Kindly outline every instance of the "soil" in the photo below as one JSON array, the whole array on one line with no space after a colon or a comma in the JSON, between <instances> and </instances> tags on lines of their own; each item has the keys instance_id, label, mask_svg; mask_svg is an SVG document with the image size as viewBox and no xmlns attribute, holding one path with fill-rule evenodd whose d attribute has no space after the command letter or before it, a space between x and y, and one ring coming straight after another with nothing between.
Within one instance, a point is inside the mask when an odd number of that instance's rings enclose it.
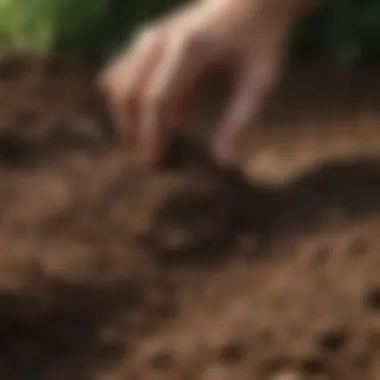
<instances>
[{"instance_id":1,"label":"soil","mask_svg":"<svg viewBox=\"0 0 380 380\"><path fill-rule=\"evenodd\" d=\"M178 140L167 164L154 170L146 168L129 148L121 142L93 85L94 69L80 60L57 57L46 60L5 54L0 61L0 373L1 379L72 380L171 379L262 379L281 380L316 379L377 379L380 375L380 237L380 138L380 76L375 66L345 72L325 65L308 65L290 68L257 128L242 143L242 171L217 170L202 149L189 138Z\"/></svg>"}]
</instances>

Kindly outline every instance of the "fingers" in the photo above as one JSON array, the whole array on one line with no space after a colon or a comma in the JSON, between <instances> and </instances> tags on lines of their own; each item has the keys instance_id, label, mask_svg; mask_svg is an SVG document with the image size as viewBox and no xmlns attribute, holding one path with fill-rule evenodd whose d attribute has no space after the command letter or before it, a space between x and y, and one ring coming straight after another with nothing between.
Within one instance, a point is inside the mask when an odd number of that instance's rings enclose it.
<instances>
[{"instance_id":1,"label":"fingers","mask_svg":"<svg viewBox=\"0 0 380 380\"><path fill-rule=\"evenodd\" d=\"M183 33L178 36L173 35L165 46L164 53L160 62L149 82L145 93L142 98L141 111L141 122L140 129L142 142L151 162L159 160L165 149L166 142L174 129L184 126L186 122L186 117L189 113L190 109L192 96L202 72L207 65L206 58L207 52L202 43L189 34Z\"/></svg>"},{"instance_id":2,"label":"fingers","mask_svg":"<svg viewBox=\"0 0 380 380\"><path fill-rule=\"evenodd\" d=\"M218 163L224 166L229 166L233 164L237 139L241 133L252 125L262 106L278 77L280 60L275 59L257 64L253 61L249 61L247 68L243 70L237 83L228 105L219 122L213 142L213 152Z\"/></svg>"},{"instance_id":3,"label":"fingers","mask_svg":"<svg viewBox=\"0 0 380 380\"><path fill-rule=\"evenodd\" d=\"M116 120L138 140L148 160L153 163L158 161L165 150L167 141L174 129L184 126L191 111L192 101L203 72L207 70L211 64L210 57L214 57L208 46L193 33L187 33L183 30L177 35L164 34L164 29L151 28L147 30L137 39L129 53L122 56L103 74L101 84L108 98ZM213 145L214 156L221 165L230 165L233 160L235 145L238 135L252 123L277 78L281 61L277 56L269 60L247 59L243 70L237 78L236 86L229 103L219 122Z\"/></svg>"},{"instance_id":4,"label":"fingers","mask_svg":"<svg viewBox=\"0 0 380 380\"><path fill-rule=\"evenodd\" d=\"M138 136L139 114L139 101L146 85L153 73L162 53L162 49L164 41L164 32L163 28L155 28L151 27L139 34L131 48L115 60L100 78L100 86L110 104L110 107L114 117L120 126L123 132L127 132L132 139L136 142Z\"/></svg>"},{"instance_id":5,"label":"fingers","mask_svg":"<svg viewBox=\"0 0 380 380\"><path fill-rule=\"evenodd\" d=\"M153 162L159 160L164 151L167 140L174 129L179 128L185 124L187 117L191 111L192 99L195 95L197 80L206 64L207 50L191 33L187 33L182 28L181 33L169 35L165 33L165 28L150 28L141 34L128 52L117 59L101 77L100 84L109 102L115 118L123 129L128 129L129 134L139 142L148 160Z\"/></svg>"},{"instance_id":6,"label":"fingers","mask_svg":"<svg viewBox=\"0 0 380 380\"><path fill-rule=\"evenodd\" d=\"M130 48L112 64L100 78L100 85L108 101L114 117L121 127L139 143L148 160L153 163L159 160L165 150L168 139L174 130L185 126L193 108L193 102L204 74L215 66L230 66L235 90L219 122L213 145L214 154L221 164L228 164L232 161L237 136L252 123L277 78L279 62L277 55L284 27L281 18L273 17L255 6L247 3L247 9L238 7L235 1L227 1L210 6L203 2L196 2L176 11L169 17L140 32Z\"/></svg>"}]
</instances>

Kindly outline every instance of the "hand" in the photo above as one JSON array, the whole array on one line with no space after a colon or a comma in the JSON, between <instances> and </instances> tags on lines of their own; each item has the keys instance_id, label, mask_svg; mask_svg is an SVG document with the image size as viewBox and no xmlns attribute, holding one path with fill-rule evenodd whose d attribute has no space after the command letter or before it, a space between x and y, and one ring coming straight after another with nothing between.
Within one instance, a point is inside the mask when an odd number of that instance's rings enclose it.
<instances>
[{"instance_id":1,"label":"hand","mask_svg":"<svg viewBox=\"0 0 380 380\"><path fill-rule=\"evenodd\" d=\"M154 162L160 159L164 151L167 139L175 130L184 126L194 106L194 101L205 74L222 68L232 83L232 92L228 104L217 123L215 135L210 143L214 156L221 164L228 165L233 161L237 137L243 131L253 122L269 92L276 82L281 69L283 44L293 20L305 3L301 0L202 0L181 8L165 18L144 28L137 35L131 46L111 63L100 78L100 85L103 90L116 119L139 144L150 161Z\"/></svg>"}]
</instances>

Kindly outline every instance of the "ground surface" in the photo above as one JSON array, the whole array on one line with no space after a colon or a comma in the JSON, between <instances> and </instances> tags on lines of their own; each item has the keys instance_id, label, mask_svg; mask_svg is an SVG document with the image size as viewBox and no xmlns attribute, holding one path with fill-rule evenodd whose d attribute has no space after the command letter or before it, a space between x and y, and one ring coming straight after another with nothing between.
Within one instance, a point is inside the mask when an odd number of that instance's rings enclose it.
<instances>
[{"instance_id":1,"label":"ground surface","mask_svg":"<svg viewBox=\"0 0 380 380\"><path fill-rule=\"evenodd\" d=\"M0 371L1 379L72 380L171 379L290 379L377 379L380 375L380 165L376 154L380 151L380 75L369 67L350 74L319 66L293 70L268 109L259 130L248 139L244 165L245 180L235 173L222 173L196 161L181 170L174 168L151 172L143 168L133 154L117 144L91 87L91 72L76 62L22 63L2 57L0 64Z\"/></svg>"}]
</instances>

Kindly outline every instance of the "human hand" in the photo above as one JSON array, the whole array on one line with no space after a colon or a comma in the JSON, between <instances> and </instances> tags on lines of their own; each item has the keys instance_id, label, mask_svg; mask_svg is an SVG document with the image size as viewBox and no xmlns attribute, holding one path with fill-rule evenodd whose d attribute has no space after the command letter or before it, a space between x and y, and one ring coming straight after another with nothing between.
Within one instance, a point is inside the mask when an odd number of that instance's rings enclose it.
<instances>
[{"instance_id":1,"label":"human hand","mask_svg":"<svg viewBox=\"0 0 380 380\"><path fill-rule=\"evenodd\" d=\"M168 139L173 132L184 127L190 115L194 110L194 102L205 76L217 70L222 72L230 81L232 88L228 103L217 122L214 136L210 144L213 155L221 165L230 165L233 160L237 137L252 123L259 112L269 92L277 81L283 62L283 44L294 20L305 4L305 0L201 0L193 3L177 10L165 18L147 26L138 33L131 46L111 63L100 76L100 85L118 122L138 144L151 162L158 162L164 153Z\"/></svg>"}]
</instances>

